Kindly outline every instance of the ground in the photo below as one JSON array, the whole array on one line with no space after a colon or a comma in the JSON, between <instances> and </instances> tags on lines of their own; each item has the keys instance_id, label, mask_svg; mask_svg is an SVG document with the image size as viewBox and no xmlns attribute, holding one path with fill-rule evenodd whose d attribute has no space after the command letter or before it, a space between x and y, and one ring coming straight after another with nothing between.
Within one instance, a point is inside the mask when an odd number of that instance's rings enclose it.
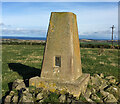
<instances>
[{"instance_id":1,"label":"ground","mask_svg":"<svg viewBox=\"0 0 120 104\"><path fill-rule=\"evenodd\" d=\"M2 94L3 97L7 91L9 91L11 85L14 80L19 78L22 79L27 80L32 77L40 75L42 62L43 58L44 49L44 45L2 45ZM84 73L90 73L91 75L96 73L98 74L102 73L106 76L107 75L111 75L116 76L117 79L118 77L118 50L116 49L110 49L92 48L81 48L80 51L81 51L82 69Z\"/></svg>"}]
</instances>

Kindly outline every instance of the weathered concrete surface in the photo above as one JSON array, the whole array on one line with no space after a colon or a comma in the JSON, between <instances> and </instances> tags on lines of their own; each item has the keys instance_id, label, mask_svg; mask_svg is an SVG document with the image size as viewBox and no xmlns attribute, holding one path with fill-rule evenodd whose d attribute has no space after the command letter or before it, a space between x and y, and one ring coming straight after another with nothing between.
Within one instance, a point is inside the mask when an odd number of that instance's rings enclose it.
<instances>
[{"instance_id":1,"label":"weathered concrete surface","mask_svg":"<svg viewBox=\"0 0 120 104\"><path fill-rule=\"evenodd\" d=\"M47 41L45 50L43 63L41 75L42 78L58 79L61 80L75 80L79 78L82 74L81 63L80 51L79 42L78 32L77 23L76 15L74 13L68 12L52 12L51 15L48 31L47 36ZM61 65L60 67L56 67L55 64L55 56L60 56L61 58Z\"/></svg>"},{"instance_id":2,"label":"weathered concrete surface","mask_svg":"<svg viewBox=\"0 0 120 104\"><path fill-rule=\"evenodd\" d=\"M68 12L52 12L51 15L50 22L47 35L47 39L46 46L45 50L43 63L42 68L41 77L35 77L30 79L29 82L29 86L36 86L37 88L42 87L42 88L47 89L53 92L57 90L58 89L62 91L65 91L70 93L77 97L79 97L82 91L84 93L86 89L90 76L89 74L82 74L81 64L80 49L78 33L77 22L76 16L74 13ZM60 57L61 61L58 61L61 63L57 65L55 63L55 57Z\"/></svg>"},{"instance_id":3,"label":"weathered concrete surface","mask_svg":"<svg viewBox=\"0 0 120 104\"><path fill-rule=\"evenodd\" d=\"M60 93L69 92L71 95L72 93L75 97L79 97L81 93L85 93L87 86L90 76L89 74L81 74L83 75L76 80L74 81L65 81L53 80L49 79L41 78L37 76L38 77L34 77L29 80L29 86L35 86L37 88L42 88L46 90L48 90L52 92L54 92L58 89L62 92Z\"/></svg>"}]
</instances>

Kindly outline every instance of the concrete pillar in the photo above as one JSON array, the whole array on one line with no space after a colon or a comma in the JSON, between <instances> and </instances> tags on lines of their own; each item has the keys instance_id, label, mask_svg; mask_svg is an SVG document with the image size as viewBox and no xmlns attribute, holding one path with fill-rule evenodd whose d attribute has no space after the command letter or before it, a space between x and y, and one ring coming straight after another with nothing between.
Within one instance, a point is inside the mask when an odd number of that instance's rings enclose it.
<instances>
[{"instance_id":1,"label":"concrete pillar","mask_svg":"<svg viewBox=\"0 0 120 104\"><path fill-rule=\"evenodd\" d=\"M43 78L53 79L64 80L68 81L73 80L73 81L80 77L82 75L81 62L80 49L78 32L77 23L77 19L75 14L70 12L52 12L51 14L48 31L47 36L47 40L45 49L43 62L41 76Z\"/></svg>"}]
</instances>

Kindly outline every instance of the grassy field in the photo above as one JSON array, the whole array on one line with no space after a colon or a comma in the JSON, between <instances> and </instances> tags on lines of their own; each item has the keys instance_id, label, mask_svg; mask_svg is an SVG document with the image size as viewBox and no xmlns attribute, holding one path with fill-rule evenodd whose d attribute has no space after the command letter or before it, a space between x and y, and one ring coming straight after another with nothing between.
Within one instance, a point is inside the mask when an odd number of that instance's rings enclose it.
<instances>
[{"instance_id":1,"label":"grassy field","mask_svg":"<svg viewBox=\"0 0 120 104\"><path fill-rule=\"evenodd\" d=\"M21 78L19 79L24 79L27 84L28 79L35 76L39 76L41 71L42 59L43 61L44 46L42 45L2 45L2 93L4 97L5 93L11 89L12 82L16 79ZM118 50L116 49L104 49L100 55L99 56L99 52L102 50L99 48L81 48L81 49L82 69L84 73L90 73L91 75L94 73L104 73L104 75L114 75L117 79L118 75Z\"/></svg>"}]
</instances>

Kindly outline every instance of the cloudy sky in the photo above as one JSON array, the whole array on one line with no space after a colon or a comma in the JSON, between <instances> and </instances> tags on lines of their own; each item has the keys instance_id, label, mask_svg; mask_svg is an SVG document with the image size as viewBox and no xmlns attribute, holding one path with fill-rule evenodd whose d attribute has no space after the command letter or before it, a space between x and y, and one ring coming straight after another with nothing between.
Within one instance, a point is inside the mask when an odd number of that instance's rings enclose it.
<instances>
[{"instance_id":1,"label":"cloudy sky","mask_svg":"<svg viewBox=\"0 0 120 104\"><path fill-rule=\"evenodd\" d=\"M111 39L111 28L110 28L113 24L116 27L114 31L114 38L117 39L118 35L117 30L118 32L118 3L116 2L3 2L2 5L2 23L0 23L0 24L2 27L3 28L2 33L3 36L12 36L39 37L46 37L46 35L49 23L49 20L51 12L72 12L76 14L77 15L77 19L79 35L80 38L100 39Z\"/></svg>"}]
</instances>

